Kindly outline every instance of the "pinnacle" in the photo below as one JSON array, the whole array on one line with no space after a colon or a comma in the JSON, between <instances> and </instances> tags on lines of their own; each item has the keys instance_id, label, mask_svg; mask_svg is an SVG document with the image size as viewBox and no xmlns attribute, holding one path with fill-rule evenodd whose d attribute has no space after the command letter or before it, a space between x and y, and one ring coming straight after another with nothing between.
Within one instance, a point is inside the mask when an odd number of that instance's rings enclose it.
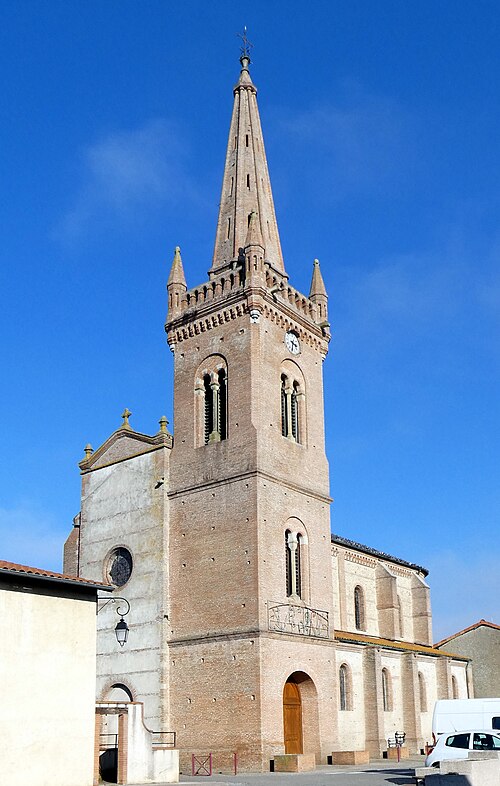
<instances>
[{"instance_id":1,"label":"pinnacle","mask_svg":"<svg viewBox=\"0 0 500 786\"><path fill-rule=\"evenodd\" d=\"M257 211L252 211L250 214L248 229L244 247L253 246L257 245L264 249L264 247L260 225L259 217Z\"/></svg>"},{"instance_id":2,"label":"pinnacle","mask_svg":"<svg viewBox=\"0 0 500 786\"><path fill-rule=\"evenodd\" d=\"M323 279L320 268L320 264L318 259L315 259L313 263L313 272L310 291L309 297L311 298L315 295L322 295L327 296L326 288Z\"/></svg>"},{"instance_id":3,"label":"pinnacle","mask_svg":"<svg viewBox=\"0 0 500 786\"><path fill-rule=\"evenodd\" d=\"M167 287L174 284L186 286L186 281L182 263L181 255L179 246L176 246L174 256L168 280Z\"/></svg>"}]
</instances>

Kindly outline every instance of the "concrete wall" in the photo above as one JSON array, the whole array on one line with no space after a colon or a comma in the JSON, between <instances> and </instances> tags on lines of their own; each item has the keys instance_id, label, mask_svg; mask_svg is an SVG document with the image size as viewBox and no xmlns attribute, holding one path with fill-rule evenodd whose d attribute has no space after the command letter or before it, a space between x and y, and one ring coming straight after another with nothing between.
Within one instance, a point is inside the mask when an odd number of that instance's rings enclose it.
<instances>
[{"instance_id":1,"label":"concrete wall","mask_svg":"<svg viewBox=\"0 0 500 786\"><path fill-rule=\"evenodd\" d=\"M95 624L95 601L70 599L28 592L13 591L0 588L0 677L2 710L0 714L1 764L1 782L13 786L91 786L93 778L96 631Z\"/></svg>"},{"instance_id":2,"label":"concrete wall","mask_svg":"<svg viewBox=\"0 0 500 786\"><path fill-rule=\"evenodd\" d=\"M496 697L500 695L500 629L496 627L489 627L485 625L481 625L454 637L451 641L444 643L442 648L472 659L474 690L474 697L479 698ZM468 696L461 681L459 687L460 692L459 697L464 698Z\"/></svg>"},{"instance_id":3,"label":"concrete wall","mask_svg":"<svg viewBox=\"0 0 500 786\"><path fill-rule=\"evenodd\" d=\"M128 642L122 649L117 646L113 630L118 620L116 604L111 603L98 614L98 634L97 699L108 699L113 684L124 683L135 701L144 701L147 724L155 730L168 729L168 711L160 707L167 704L168 687L164 670L168 665L163 640L168 594L168 566L165 556L168 533L168 516L166 508L166 493L168 485L168 450L162 448L91 471L83 476L80 545L80 574L98 581L109 580L106 574L107 558L115 547L125 547L133 556L133 569L129 582L115 590L115 595L126 597L132 606L126 619L130 629Z\"/></svg>"}]
</instances>

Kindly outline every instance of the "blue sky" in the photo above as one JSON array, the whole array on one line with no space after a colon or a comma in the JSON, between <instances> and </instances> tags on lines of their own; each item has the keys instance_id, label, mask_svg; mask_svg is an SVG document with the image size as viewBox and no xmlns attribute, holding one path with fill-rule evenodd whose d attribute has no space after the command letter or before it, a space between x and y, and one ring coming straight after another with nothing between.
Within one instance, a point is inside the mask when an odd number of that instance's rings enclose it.
<instances>
[{"instance_id":1,"label":"blue sky","mask_svg":"<svg viewBox=\"0 0 500 786\"><path fill-rule=\"evenodd\" d=\"M325 368L327 448L331 466L332 530L430 568L436 640L483 617L498 622L497 577L499 560L500 326L499 131L500 5L484 0L472 4L431 0L339 0L335 2L131 2L4 0L0 8L0 65L2 76L0 139L2 252L0 325L2 338L2 460L0 468L0 557L60 570L62 543L79 508L79 460L88 441L96 448L121 423L120 412L128 405L135 428L152 434L162 413L172 420L172 363L162 330L166 309L165 284L175 245L180 244L189 285L202 282L210 265L232 96L239 69L237 32L246 24L254 46L251 73L256 84L286 267L293 285L307 293L313 258L318 256L329 292L333 339Z\"/></svg>"}]
</instances>

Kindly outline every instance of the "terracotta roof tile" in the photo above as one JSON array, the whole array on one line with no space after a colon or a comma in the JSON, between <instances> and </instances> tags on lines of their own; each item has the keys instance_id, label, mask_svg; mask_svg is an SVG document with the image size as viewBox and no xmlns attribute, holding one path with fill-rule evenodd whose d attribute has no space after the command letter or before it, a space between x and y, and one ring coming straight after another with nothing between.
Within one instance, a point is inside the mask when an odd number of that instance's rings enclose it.
<instances>
[{"instance_id":1,"label":"terracotta roof tile","mask_svg":"<svg viewBox=\"0 0 500 786\"><path fill-rule=\"evenodd\" d=\"M369 636L365 634L334 630L335 639L342 641L362 644L367 645L382 646L391 649L403 651L408 651L442 657L451 657L461 660L470 660L469 658L440 650L434 647L402 641L397 641L376 637Z\"/></svg>"},{"instance_id":2,"label":"terracotta roof tile","mask_svg":"<svg viewBox=\"0 0 500 786\"><path fill-rule=\"evenodd\" d=\"M67 574L64 574L33 567L19 564L3 560L0 560L0 571L7 571L12 573L16 573L28 575L36 577L49 578L64 580L90 585L106 587L109 586L101 582L97 582L93 580Z\"/></svg>"}]
</instances>

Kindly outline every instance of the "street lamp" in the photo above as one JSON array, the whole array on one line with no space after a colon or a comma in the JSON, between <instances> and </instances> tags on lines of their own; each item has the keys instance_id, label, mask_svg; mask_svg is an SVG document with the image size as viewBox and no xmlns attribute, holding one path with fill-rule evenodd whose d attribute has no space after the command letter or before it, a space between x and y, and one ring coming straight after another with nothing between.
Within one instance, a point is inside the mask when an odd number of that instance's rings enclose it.
<instances>
[{"instance_id":1,"label":"street lamp","mask_svg":"<svg viewBox=\"0 0 500 786\"><path fill-rule=\"evenodd\" d=\"M115 625L115 635L118 643L122 648L128 639L129 628L124 618L130 611L130 603L126 598L115 596L104 601L100 607L97 607L97 614L110 603L115 603L120 602L120 605L117 606L116 611L120 618L119 622ZM103 601L104 599L98 597L98 601Z\"/></svg>"}]
</instances>

